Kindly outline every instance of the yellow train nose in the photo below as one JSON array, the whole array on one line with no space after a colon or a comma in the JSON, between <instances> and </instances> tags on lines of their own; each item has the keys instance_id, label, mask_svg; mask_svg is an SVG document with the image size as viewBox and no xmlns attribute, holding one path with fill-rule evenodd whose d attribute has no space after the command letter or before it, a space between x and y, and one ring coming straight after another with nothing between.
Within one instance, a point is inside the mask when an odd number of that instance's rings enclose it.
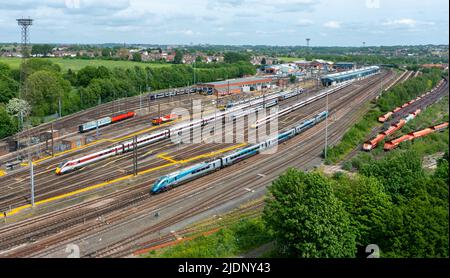
<instances>
[{"instance_id":1,"label":"yellow train nose","mask_svg":"<svg viewBox=\"0 0 450 278\"><path fill-rule=\"evenodd\" d=\"M57 167L55 173L56 171L57 176L58 175L61 173L61 169L58 167Z\"/></svg>"}]
</instances>

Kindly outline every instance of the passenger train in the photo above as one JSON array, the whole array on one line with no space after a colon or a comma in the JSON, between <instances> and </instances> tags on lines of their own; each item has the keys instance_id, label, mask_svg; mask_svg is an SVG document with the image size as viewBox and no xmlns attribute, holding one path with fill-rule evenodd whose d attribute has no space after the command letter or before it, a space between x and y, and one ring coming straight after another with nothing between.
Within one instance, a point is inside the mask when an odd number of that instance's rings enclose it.
<instances>
[{"instance_id":1,"label":"passenger train","mask_svg":"<svg viewBox=\"0 0 450 278\"><path fill-rule=\"evenodd\" d=\"M167 91L163 92L155 93L150 94L150 100L161 99L161 98L172 97L178 95L186 94L188 93L187 91L189 90L189 93L195 93L197 89L193 88L189 88L191 89L182 90Z\"/></svg>"},{"instance_id":2,"label":"passenger train","mask_svg":"<svg viewBox=\"0 0 450 278\"><path fill-rule=\"evenodd\" d=\"M216 119L221 120L228 114L238 111L246 111L244 109L265 101L265 108L278 104L278 98L280 94L277 94L273 96L272 100L261 98L238 106L232 107L226 111L206 116L204 118L192 121L188 123L183 123L166 130L146 135L141 136L137 138L137 148L166 139L181 135L183 131L187 131L200 126L203 126L216 120ZM120 144L92 154L72 160L63 162L59 164L55 171L57 175L68 173L81 168L89 164L117 155L133 150L134 148L133 139Z\"/></svg>"},{"instance_id":3,"label":"passenger train","mask_svg":"<svg viewBox=\"0 0 450 278\"><path fill-rule=\"evenodd\" d=\"M259 153L295 136L325 119L328 115L328 111L323 111L314 117L287 131L281 133L274 137L257 144L235 151L232 153L211 161L203 162L187 168L168 174L157 179L151 189L151 194L156 194L167 190L173 187L221 169L227 166L229 166Z\"/></svg>"}]
</instances>

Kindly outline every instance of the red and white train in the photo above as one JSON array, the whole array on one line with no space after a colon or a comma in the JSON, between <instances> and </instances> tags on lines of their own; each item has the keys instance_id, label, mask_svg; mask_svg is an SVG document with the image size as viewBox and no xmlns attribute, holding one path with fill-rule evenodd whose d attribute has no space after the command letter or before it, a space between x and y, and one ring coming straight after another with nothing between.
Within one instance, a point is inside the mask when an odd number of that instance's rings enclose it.
<instances>
[{"instance_id":1,"label":"red and white train","mask_svg":"<svg viewBox=\"0 0 450 278\"><path fill-rule=\"evenodd\" d=\"M221 120L225 119L225 116L236 111L242 111L247 108L272 99L278 99L279 96L290 93L289 91L285 92L281 92L275 93L269 97L256 99L241 105L231 107L225 111L221 111L204 117L200 119L195 119L186 123L181 123L171 128L168 128L154 133L137 137L137 144L136 142L137 148L150 144L177 136L181 136L182 132L189 131L193 128L203 126L216 120ZM109 148L78 158L69 161L65 161L59 164L55 171L59 175L71 172L78 169L82 168L87 165L94 163L112 156L118 155L133 150L135 146L134 145L133 140L129 140Z\"/></svg>"}]
</instances>

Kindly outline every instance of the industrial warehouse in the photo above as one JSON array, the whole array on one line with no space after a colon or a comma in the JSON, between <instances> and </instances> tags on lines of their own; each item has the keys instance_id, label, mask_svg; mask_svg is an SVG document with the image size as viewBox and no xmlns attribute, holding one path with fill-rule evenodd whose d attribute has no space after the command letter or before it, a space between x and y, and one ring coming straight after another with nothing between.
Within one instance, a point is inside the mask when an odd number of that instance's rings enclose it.
<instances>
[{"instance_id":1,"label":"industrial warehouse","mask_svg":"<svg viewBox=\"0 0 450 278\"><path fill-rule=\"evenodd\" d=\"M320 78L323 86L328 86L332 85L353 79L357 79L371 75L377 73L381 69L377 66L370 66L372 67L367 67L354 70L347 71L326 75Z\"/></svg>"},{"instance_id":2,"label":"industrial warehouse","mask_svg":"<svg viewBox=\"0 0 450 278\"><path fill-rule=\"evenodd\" d=\"M268 77L249 77L245 78L233 79L223 81L204 83L196 85L197 90L205 94L213 94L221 96L262 90L262 89L271 87L272 78Z\"/></svg>"}]
</instances>

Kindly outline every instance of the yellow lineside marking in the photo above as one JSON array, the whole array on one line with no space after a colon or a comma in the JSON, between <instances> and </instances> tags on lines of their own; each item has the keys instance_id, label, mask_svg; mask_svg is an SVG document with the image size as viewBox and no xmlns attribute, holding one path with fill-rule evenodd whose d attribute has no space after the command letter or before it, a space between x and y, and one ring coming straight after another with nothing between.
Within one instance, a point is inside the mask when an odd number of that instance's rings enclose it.
<instances>
[{"instance_id":1,"label":"yellow lineside marking","mask_svg":"<svg viewBox=\"0 0 450 278\"><path fill-rule=\"evenodd\" d=\"M114 139L102 139L96 140L88 144L64 151L54 154L54 157L60 156L71 152L89 147L93 145L98 144L104 142L112 142L112 143L116 142L121 141L128 138L144 133L166 125L172 124L179 120L175 120L170 122L164 123L158 126L153 126L149 128L138 131L132 134L121 137ZM49 156L33 161L33 165L37 165L36 164L49 159L53 157L52 156ZM28 166L28 163L23 163L23 165L21 164L23 166Z\"/></svg>"},{"instance_id":2,"label":"yellow lineside marking","mask_svg":"<svg viewBox=\"0 0 450 278\"><path fill-rule=\"evenodd\" d=\"M157 156L157 157L168 161L173 163L177 163L179 162L175 160L170 157L164 156L168 153L162 153L158 155Z\"/></svg>"},{"instance_id":3,"label":"yellow lineside marking","mask_svg":"<svg viewBox=\"0 0 450 278\"><path fill-rule=\"evenodd\" d=\"M0 170L0 177L7 175L6 174L6 172L2 170Z\"/></svg>"},{"instance_id":4,"label":"yellow lineside marking","mask_svg":"<svg viewBox=\"0 0 450 278\"><path fill-rule=\"evenodd\" d=\"M60 195L39 201L35 203L35 207L40 205L82 193L103 187L110 184L114 183L131 178L134 175L132 174L124 176L105 182L90 186ZM235 149L246 145L246 142L238 145L233 146L206 154L201 155L190 158L189 159L172 162L145 170L138 172L138 175L140 175L159 170L168 167L181 163L185 163L200 159L209 157ZM16 214L23 210L31 207L31 204L27 204L13 209L6 215L8 216ZM0 219L5 217L3 214L0 214Z\"/></svg>"}]
</instances>

